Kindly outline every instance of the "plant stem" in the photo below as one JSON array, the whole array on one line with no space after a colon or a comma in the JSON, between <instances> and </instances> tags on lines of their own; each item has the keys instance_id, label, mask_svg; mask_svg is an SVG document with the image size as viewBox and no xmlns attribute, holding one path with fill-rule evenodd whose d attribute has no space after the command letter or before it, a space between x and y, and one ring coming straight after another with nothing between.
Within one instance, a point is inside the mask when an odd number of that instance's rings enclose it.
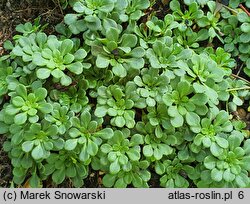
<instances>
[{"instance_id":1,"label":"plant stem","mask_svg":"<svg viewBox=\"0 0 250 204\"><path fill-rule=\"evenodd\" d=\"M250 82L247 80L237 75L233 74L231 74L232 77L240 79L244 81L249 84L250 84Z\"/></svg>"},{"instance_id":2,"label":"plant stem","mask_svg":"<svg viewBox=\"0 0 250 204\"><path fill-rule=\"evenodd\" d=\"M238 11L231 8L223 4L223 8L224 7L234 13L238 14Z\"/></svg>"},{"instance_id":3,"label":"plant stem","mask_svg":"<svg viewBox=\"0 0 250 204\"><path fill-rule=\"evenodd\" d=\"M226 91L230 92L231 91L243 90L247 90L250 89L250 87L248 86L244 86L246 87L241 87L228 89Z\"/></svg>"},{"instance_id":4,"label":"plant stem","mask_svg":"<svg viewBox=\"0 0 250 204\"><path fill-rule=\"evenodd\" d=\"M241 4L239 5L242 10L246 13L247 13L248 16L250 16L250 12Z\"/></svg>"}]
</instances>

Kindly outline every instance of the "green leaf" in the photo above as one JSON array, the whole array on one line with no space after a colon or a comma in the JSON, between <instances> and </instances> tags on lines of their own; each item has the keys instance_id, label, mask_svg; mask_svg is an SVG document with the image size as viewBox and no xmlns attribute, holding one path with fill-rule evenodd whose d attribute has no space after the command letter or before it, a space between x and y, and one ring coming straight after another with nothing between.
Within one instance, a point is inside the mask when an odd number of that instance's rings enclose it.
<instances>
[{"instance_id":1,"label":"green leaf","mask_svg":"<svg viewBox=\"0 0 250 204\"><path fill-rule=\"evenodd\" d=\"M115 119L115 125L119 127L124 127L124 126L126 123L125 119L121 116L116 116Z\"/></svg>"},{"instance_id":2,"label":"green leaf","mask_svg":"<svg viewBox=\"0 0 250 204\"><path fill-rule=\"evenodd\" d=\"M106 143L102 145L100 149L101 149L102 152L106 154L110 152L111 150L112 152L112 147L108 144Z\"/></svg>"},{"instance_id":3,"label":"green leaf","mask_svg":"<svg viewBox=\"0 0 250 204\"><path fill-rule=\"evenodd\" d=\"M212 154L216 157L218 157L223 154L223 149L218 145L216 144L218 143L213 142L210 147L210 150Z\"/></svg>"},{"instance_id":4,"label":"green leaf","mask_svg":"<svg viewBox=\"0 0 250 204\"><path fill-rule=\"evenodd\" d=\"M174 0L170 2L170 9L173 11L180 11L180 3L176 0Z\"/></svg>"},{"instance_id":5,"label":"green leaf","mask_svg":"<svg viewBox=\"0 0 250 204\"><path fill-rule=\"evenodd\" d=\"M145 50L141 47L137 47L133 49L130 53L131 56L135 58L142 58L145 54Z\"/></svg>"},{"instance_id":6,"label":"green leaf","mask_svg":"<svg viewBox=\"0 0 250 204\"><path fill-rule=\"evenodd\" d=\"M51 74L51 70L50 70L46 68L39 68L36 73L38 78L41 79L45 79L49 78L50 74Z\"/></svg>"},{"instance_id":7,"label":"green leaf","mask_svg":"<svg viewBox=\"0 0 250 204\"><path fill-rule=\"evenodd\" d=\"M153 149L151 145L145 145L143 148L143 152L144 156L149 157L153 156L153 152L154 154Z\"/></svg>"},{"instance_id":8,"label":"green leaf","mask_svg":"<svg viewBox=\"0 0 250 204\"><path fill-rule=\"evenodd\" d=\"M15 46L12 51L13 54L17 56L23 56L24 54L24 53L21 47L19 46Z\"/></svg>"},{"instance_id":9,"label":"green leaf","mask_svg":"<svg viewBox=\"0 0 250 204\"><path fill-rule=\"evenodd\" d=\"M41 145L40 143L39 145L38 145L33 149L31 154L34 159L37 160L42 159L45 155L45 151Z\"/></svg>"},{"instance_id":10,"label":"green leaf","mask_svg":"<svg viewBox=\"0 0 250 204\"><path fill-rule=\"evenodd\" d=\"M110 60L109 58L103 55L98 55L96 61L96 66L99 68L105 68L109 66Z\"/></svg>"},{"instance_id":11,"label":"green leaf","mask_svg":"<svg viewBox=\"0 0 250 204\"><path fill-rule=\"evenodd\" d=\"M239 12L237 15L238 20L243 23L246 22L248 22L249 16L244 12Z\"/></svg>"},{"instance_id":12,"label":"green leaf","mask_svg":"<svg viewBox=\"0 0 250 204\"><path fill-rule=\"evenodd\" d=\"M207 156L204 160L204 166L209 169L214 169L216 165L216 159L215 158L211 156Z\"/></svg>"},{"instance_id":13,"label":"green leaf","mask_svg":"<svg viewBox=\"0 0 250 204\"><path fill-rule=\"evenodd\" d=\"M69 151L70 151L76 148L78 141L78 139L68 139L65 143L65 144L64 148Z\"/></svg>"},{"instance_id":14,"label":"green leaf","mask_svg":"<svg viewBox=\"0 0 250 204\"><path fill-rule=\"evenodd\" d=\"M248 33L250 32L250 23L245 23L247 22L243 23L240 27L243 32Z\"/></svg>"},{"instance_id":15,"label":"green leaf","mask_svg":"<svg viewBox=\"0 0 250 204\"><path fill-rule=\"evenodd\" d=\"M88 139L87 151L89 155L90 153L91 156L95 156L96 155L98 151L98 148L97 144L95 144L92 140Z\"/></svg>"},{"instance_id":16,"label":"green leaf","mask_svg":"<svg viewBox=\"0 0 250 204\"><path fill-rule=\"evenodd\" d=\"M51 73L51 74L54 78L58 79L64 76L64 72L59 69L54 69Z\"/></svg>"},{"instance_id":17,"label":"green leaf","mask_svg":"<svg viewBox=\"0 0 250 204\"><path fill-rule=\"evenodd\" d=\"M211 171L211 178L215 181L220 182L222 180L223 176L223 171L221 170L219 170L215 168Z\"/></svg>"},{"instance_id":18,"label":"green leaf","mask_svg":"<svg viewBox=\"0 0 250 204\"><path fill-rule=\"evenodd\" d=\"M111 27L107 30L106 35L107 40L111 42L111 41L116 42L118 42L119 37L119 33L120 33L119 29L112 27Z\"/></svg>"},{"instance_id":19,"label":"green leaf","mask_svg":"<svg viewBox=\"0 0 250 204\"><path fill-rule=\"evenodd\" d=\"M6 124L0 121L0 134L4 134L8 132L9 130L9 126Z\"/></svg>"},{"instance_id":20,"label":"green leaf","mask_svg":"<svg viewBox=\"0 0 250 204\"><path fill-rule=\"evenodd\" d=\"M30 123L34 123L38 122L39 118L39 116L37 115L31 116L30 114L30 117L28 119ZM35 110L35 109L34 108L34 110ZM28 113L29 115L29 112Z\"/></svg>"},{"instance_id":21,"label":"green leaf","mask_svg":"<svg viewBox=\"0 0 250 204\"><path fill-rule=\"evenodd\" d=\"M112 72L117 76L121 77L122 78L126 76L127 75L127 71L126 70L121 64L118 64L112 68Z\"/></svg>"},{"instance_id":22,"label":"green leaf","mask_svg":"<svg viewBox=\"0 0 250 204\"><path fill-rule=\"evenodd\" d=\"M22 97L18 96L17 96L13 98L12 101L13 105L17 107L22 107L25 103L25 102Z\"/></svg>"},{"instance_id":23,"label":"green leaf","mask_svg":"<svg viewBox=\"0 0 250 204\"><path fill-rule=\"evenodd\" d=\"M63 41L60 48L61 48L60 51L63 56L71 51L74 45L72 40L68 39L67 39L63 40Z\"/></svg>"},{"instance_id":24,"label":"green leaf","mask_svg":"<svg viewBox=\"0 0 250 204\"><path fill-rule=\"evenodd\" d=\"M250 156L247 156L243 157L242 161L243 165L242 165L244 169L247 169L245 170L250 171Z\"/></svg>"},{"instance_id":25,"label":"green leaf","mask_svg":"<svg viewBox=\"0 0 250 204\"><path fill-rule=\"evenodd\" d=\"M74 61L74 55L67 53L69 54L66 54L63 58L63 64L64 64L68 65Z\"/></svg>"},{"instance_id":26,"label":"green leaf","mask_svg":"<svg viewBox=\"0 0 250 204\"><path fill-rule=\"evenodd\" d=\"M229 144L227 140L224 138L217 136L215 138L216 142L220 147L224 148L228 148Z\"/></svg>"},{"instance_id":27,"label":"green leaf","mask_svg":"<svg viewBox=\"0 0 250 204\"><path fill-rule=\"evenodd\" d=\"M113 186L116 180L117 175L106 174L106 176L105 174L102 180L104 186L109 188Z\"/></svg>"},{"instance_id":28,"label":"green leaf","mask_svg":"<svg viewBox=\"0 0 250 204\"><path fill-rule=\"evenodd\" d=\"M37 52L33 54L33 61L32 61L35 65L40 66L46 66L47 62L47 60L46 60L42 57L41 53Z\"/></svg>"},{"instance_id":29,"label":"green leaf","mask_svg":"<svg viewBox=\"0 0 250 204\"><path fill-rule=\"evenodd\" d=\"M72 82L72 80L70 76L64 75L63 75L60 80L61 84L65 86L69 86Z\"/></svg>"},{"instance_id":30,"label":"green leaf","mask_svg":"<svg viewBox=\"0 0 250 204\"><path fill-rule=\"evenodd\" d=\"M96 108L95 113L94 111L95 116L100 117L104 117L107 113L107 108L103 106L100 106Z\"/></svg>"},{"instance_id":31,"label":"green leaf","mask_svg":"<svg viewBox=\"0 0 250 204\"><path fill-rule=\"evenodd\" d=\"M81 135L82 133L76 128L71 128L69 131L69 133L70 137L75 138Z\"/></svg>"},{"instance_id":32,"label":"green leaf","mask_svg":"<svg viewBox=\"0 0 250 204\"><path fill-rule=\"evenodd\" d=\"M95 133L94 134L95 137L101 137L103 139L108 139L112 138L114 134L112 129L110 128L107 128L103 129Z\"/></svg>"},{"instance_id":33,"label":"green leaf","mask_svg":"<svg viewBox=\"0 0 250 204\"><path fill-rule=\"evenodd\" d=\"M80 2L75 2L73 6L74 11L76 11L78 13L83 13L85 11L86 7Z\"/></svg>"},{"instance_id":34,"label":"green leaf","mask_svg":"<svg viewBox=\"0 0 250 204\"><path fill-rule=\"evenodd\" d=\"M131 68L139 70L137 69L139 69L143 68L145 63L144 59L142 58L129 58L131 59L126 59L126 61L129 65L130 67L131 65Z\"/></svg>"},{"instance_id":35,"label":"green leaf","mask_svg":"<svg viewBox=\"0 0 250 204\"><path fill-rule=\"evenodd\" d=\"M196 113L192 112L188 112L186 115L186 120L188 124L192 127L194 127L197 129L192 129L193 132L198 133L199 133L201 128L200 125L200 118Z\"/></svg>"},{"instance_id":36,"label":"green leaf","mask_svg":"<svg viewBox=\"0 0 250 204\"><path fill-rule=\"evenodd\" d=\"M57 170L52 174L52 178L55 183L58 184L62 183L65 179L65 169L63 168L61 168Z\"/></svg>"},{"instance_id":37,"label":"green leaf","mask_svg":"<svg viewBox=\"0 0 250 204\"><path fill-rule=\"evenodd\" d=\"M178 174L177 174L175 178L175 184L176 186L181 188L188 187L188 184L187 180Z\"/></svg>"},{"instance_id":38,"label":"green leaf","mask_svg":"<svg viewBox=\"0 0 250 204\"><path fill-rule=\"evenodd\" d=\"M117 158L117 153L112 151L113 152L109 152L108 155L108 160L111 162L115 161Z\"/></svg>"},{"instance_id":39,"label":"green leaf","mask_svg":"<svg viewBox=\"0 0 250 204\"><path fill-rule=\"evenodd\" d=\"M180 97L182 97L188 95L190 92L190 84L189 83L185 81L182 81L178 83L177 87L178 93L179 91Z\"/></svg>"},{"instance_id":40,"label":"green leaf","mask_svg":"<svg viewBox=\"0 0 250 204\"><path fill-rule=\"evenodd\" d=\"M153 98L149 97L147 98L146 99L146 104L150 107L154 107L156 104L156 102Z\"/></svg>"},{"instance_id":41,"label":"green leaf","mask_svg":"<svg viewBox=\"0 0 250 204\"><path fill-rule=\"evenodd\" d=\"M14 119L15 124L20 125L24 124L27 120L27 113L25 112L21 113L20 113L15 116Z\"/></svg>"},{"instance_id":42,"label":"green leaf","mask_svg":"<svg viewBox=\"0 0 250 204\"><path fill-rule=\"evenodd\" d=\"M230 169L226 169L223 174L223 179L228 182L232 182L235 178L235 174L231 173Z\"/></svg>"},{"instance_id":43,"label":"green leaf","mask_svg":"<svg viewBox=\"0 0 250 204\"><path fill-rule=\"evenodd\" d=\"M78 61L82 60L87 56L87 52L83 49L81 49L77 50L74 54L74 57L76 61Z\"/></svg>"},{"instance_id":44,"label":"green leaf","mask_svg":"<svg viewBox=\"0 0 250 204\"><path fill-rule=\"evenodd\" d=\"M27 98L27 90L25 86L21 84L19 84L16 88L16 93L20 96L25 99Z\"/></svg>"},{"instance_id":45,"label":"green leaf","mask_svg":"<svg viewBox=\"0 0 250 204\"><path fill-rule=\"evenodd\" d=\"M245 153L249 155L250 153L250 139L247 139L244 143L243 150L244 148ZM238 139L238 143L235 144L239 144L241 143L240 139ZM235 145L233 149L237 147L236 145ZM235 137L235 139L237 138L239 137ZM230 146L234 146L232 145L230 144Z\"/></svg>"},{"instance_id":46,"label":"green leaf","mask_svg":"<svg viewBox=\"0 0 250 204\"><path fill-rule=\"evenodd\" d=\"M87 148L85 143L83 147L81 150L79 157L80 160L84 162L88 160L90 157L90 156L87 152Z\"/></svg>"},{"instance_id":47,"label":"green leaf","mask_svg":"<svg viewBox=\"0 0 250 204\"><path fill-rule=\"evenodd\" d=\"M39 88L35 90L34 93L38 101L45 99L47 95L47 90L44 88Z\"/></svg>"},{"instance_id":48,"label":"green leaf","mask_svg":"<svg viewBox=\"0 0 250 204\"><path fill-rule=\"evenodd\" d=\"M75 62L75 63L68 65L67 68L68 69L72 72L78 75L82 73L83 71L83 65L79 62Z\"/></svg>"},{"instance_id":49,"label":"green leaf","mask_svg":"<svg viewBox=\"0 0 250 204\"><path fill-rule=\"evenodd\" d=\"M123 34L122 38L121 39L122 43L121 41L121 47L135 47L137 43L137 37L135 35L131 34Z\"/></svg>"},{"instance_id":50,"label":"green leaf","mask_svg":"<svg viewBox=\"0 0 250 204\"><path fill-rule=\"evenodd\" d=\"M155 170L157 174L161 175L165 173L165 168L164 164L160 163L162 162L157 161L155 166Z\"/></svg>"},{"instance_id":51,"label":"green leaf","mask_svg":"<svg viewBox=\"0 0 250 204\"><path fill-rule=\"evenodd\" d=\"M172 117L170 121L173 126L177 128L182 126L184 122L184 121L183 117L179 114L177 114L173 119Z\"/></svg>"},{"instance_id":52,"label":"green leaf","mask_svg":"<svg viewBox=\"0 0 250 204\"><path fill-rule=\"evenodd\" d=\"M217 125L221 125L227 122L229 118L229 116L227 112L225 111L220 111L218 115L216 117L214 124Z\"/></svg>"},{"instance_id":53,"label":"green leaf","mask_svg":"<svg viewBox=\"0 0 250 204\"><path fill-rule=\"evenodd\" d=\"M29 181L29 183L32 188L36 188L40 187L40 182L41 182L39 177L38 177L36 173L33 173Z\"/></svg>"},{"instance_id":54,"label":"green leaf","mask_svg":"<svg viewBox=\"0 0 250 204\"><path fill-rule=\"evenodd\" d=\"M202 142L204 146L204 147L209 148L212 144L212 142L210 138L208 137L204 137L202 141Z\"/></svg>"},{"instance_id":55,"label":"green leaf","mask_svg":"<svg viewBox=\"0 0 250 204\"><path fill-rule=\"evenodd\" d=\"M129 158L133 161L138 161L139 160L141 155L140 156L140 152L139 152L135 149L129 149L131 150L127 151L127 154Z\"/></svg>"},{"instance_id":56,"label":"green leaf","mask_svg":"<svg viewBox=\"0 0 250 204\"><path fill-rule=\"evenodd\" d=\"M22 146L22 150L25 152L30 152L32 149L34 145L34 141L27 141L23 143Z\"/></svg>"},{"instance_id":57,"label":"green leaf","mask_svg":"<svg viewBox=\"0 0 250 204\"><path fill-rule=\"evenodd\" d=\"M120 166L118 162L118 159L116 159L113 163L112 162L110 166L109 170L110 168L110 173L113 174L117 174L120 170Z\"/></svg>"},{"instance_id":58,"label":"green leaf","mask_svg":"<svg viewBox=\"0 0 250 204\"><path fill-rule=\"evenodd\" d=\"M77 172L76 174L76 167L75 169L74 165L70 165L66 170L65 173L67 177L71 177L71 178L76 176Z\"/></svg>"},{"instance_id":59,"label":"green leaf","mask_svg":"<svg viewBox=\"0 0 250 204\"><path fill-rule=\"evenodd\" d=\"M53 108L53 106L49 103L43 103L39 104L39 105L38 109L42 112L44 113L48 113L52 112Z\"/></svg>"},{"instance_id":60,"label":"green leaf","mask_svg":"<svg viewBox=\"0 0 250 204\"><path fill-rule=\"evenodd\" d=\"M89 29L93 31L100 30L102 28L101 24L102 24L100 19L96 16L93 16L89 15L85 17L84 20L86 25Z\"/></svg>"},{"instance_id":61,"label":"green leaf","mask_svg":"<svg viewBox=\"0 0 250 204\"><path fill-rule=\"evenodd\" d=\"M238 175L237 174L235 180L237 184L240 188L244 188L248 186L249 184L249 177L246 175L242 173Z\"/></svg>"}]
</instances>

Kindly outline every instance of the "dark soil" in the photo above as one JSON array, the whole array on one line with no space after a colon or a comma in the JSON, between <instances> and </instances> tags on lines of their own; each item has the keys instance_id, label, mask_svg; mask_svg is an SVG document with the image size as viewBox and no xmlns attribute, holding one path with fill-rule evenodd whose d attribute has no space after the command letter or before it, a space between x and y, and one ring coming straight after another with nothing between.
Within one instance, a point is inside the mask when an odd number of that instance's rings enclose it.
<instances>
[{"instance_id":1,"label":"dark soil","mask_svg":"<svg viewBox=\"0 0 250 204\"><path fill-rule=\"evenodd\" d=\"M12 168L11 163L9 159L7 154L6 153L2 148L2 146L4 142L6 139L4 136L0 136L0 187L9 187L12 179Z\"/></svg>"},{"instance_id":2,"label":"dark soil","mask_svg":"<svg viewBox=\"0 0 250 204\"><path fill-rule=\"evenodd\" d=\"M7 39L11 39L16 33L15 29L16 25L21 23L32 22L38 17L42 18L40 22L42 25L49 23L45 30L46 34L50 34L54 32L54 26L63 20L63 12L61 8L58 3L58 0L0 0L0 57L4 53L3 46L3 42Z\"/></svg>"}]
</instances>

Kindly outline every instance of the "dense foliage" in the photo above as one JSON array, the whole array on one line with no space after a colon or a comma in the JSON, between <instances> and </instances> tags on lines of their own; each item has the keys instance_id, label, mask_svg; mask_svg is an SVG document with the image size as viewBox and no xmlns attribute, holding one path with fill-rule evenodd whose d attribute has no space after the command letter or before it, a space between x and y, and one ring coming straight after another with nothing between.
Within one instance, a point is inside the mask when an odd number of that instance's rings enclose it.
<instances>
[{"instance_id":1,"label":"dense foliage","mask_svg":"<svg viewBox=\"0 0 250 204\"><path fill-rule=\"evenodd\" d=\"M13 168L13 182L20 186L28 180L31 187L41 187L44 180L51 179L56 184L60 184L68 178L76 188L84 185L84 180L94 170L102 173L102 183L104 187L150 187L154 176L162 187L250 187L250 144L249 133L245 130L246 124L232 115L249 97L249 82L231 77L234 70L241 69L250 77L250 18L246 12L239 7L240 2L249 8L249 1L230 0L228 6L208 0L187 0L181 1L173 0L163 5L167 11L164 17L158 16L153 7L156 2L147 0L71 0L61 2L63 8L71 7L71 13L65 15L64 22L56 26L57 35L48 35L43 32L43 27L28 23L18 26L17 30L20 34L15 36L12 42L6 41L5 48L10 52L0 58L0 134L8 136L3 149L8 152Z\"/></svg>"}]
</instances>

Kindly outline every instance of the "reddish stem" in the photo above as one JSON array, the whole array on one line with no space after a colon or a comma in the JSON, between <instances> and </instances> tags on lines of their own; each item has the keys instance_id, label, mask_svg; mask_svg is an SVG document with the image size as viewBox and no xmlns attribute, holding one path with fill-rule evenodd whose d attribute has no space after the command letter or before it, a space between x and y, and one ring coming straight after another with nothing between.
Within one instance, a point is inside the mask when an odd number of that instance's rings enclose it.
<instances>
[{"instance_id":1,"label":"reddish stem","mask_svg":"<svg viewBox=\"0 0 250 204\"><path fill-rule=\"evenodd\" d=\"M241 4L239 5L240 7L244 12L248 14L248 16L250 16L250 12Z\"/></svg>"}]
</instances>

